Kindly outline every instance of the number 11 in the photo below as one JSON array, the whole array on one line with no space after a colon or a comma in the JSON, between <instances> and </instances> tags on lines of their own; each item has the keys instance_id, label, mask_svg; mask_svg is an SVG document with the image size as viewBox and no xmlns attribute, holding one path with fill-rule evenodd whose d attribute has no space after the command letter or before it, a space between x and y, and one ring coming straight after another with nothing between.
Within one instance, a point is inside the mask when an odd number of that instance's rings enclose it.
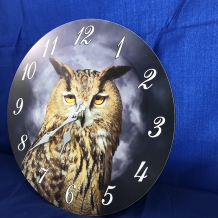
<instances>
[{"instance_id":1,"label":"number 11","mask_svg":"<svg viewBox=\"0 0 218 218\"><path fill-rule=\"evenodd\" d=\"M48 39L44 47L45 47L45 50L43 54L43 57L47 56L46 55L50 40L51 39ZM54 41L53 44L53 48L51 54L52 55L53 55L56 45L58 38L58 36L57 36Z\"/></svg>"}]
</instances>

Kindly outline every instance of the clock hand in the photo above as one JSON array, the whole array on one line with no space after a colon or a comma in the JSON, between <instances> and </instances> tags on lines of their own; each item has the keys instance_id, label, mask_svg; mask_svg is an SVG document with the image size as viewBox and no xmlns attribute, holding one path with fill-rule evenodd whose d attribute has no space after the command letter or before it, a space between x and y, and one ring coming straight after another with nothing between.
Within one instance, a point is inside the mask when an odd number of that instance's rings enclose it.
<instances>
[{"instance_id":1,"label":"clock hand","mask_svg":"<svg viewBox=\"0 0 218 218\"><path fill-rule=\"evenodd\" d=\"M83 113L85 110L85 106L81 104L83 104L83 100L81 99L79 99L77 103L77 107L76 111L69 115L69 117L64 121L62 125L57 128L49 133L48 134L46 133L34 147L30 149L30 151L37 147L38 146L45 143L49 141L51 136L52 136L61 128L65 125L71 122L74 123L78 118L79 113ZM69 131L64 134L64 146L62 148L61 153L63 149L63 148L68 141L70 141L71 137L70 136L70 140L68 135L66 135ZM70 128L69 127L70 131L72 128L72 124Z\"/></svg>"},{"instance_id":2,"label":"clock hand","mask_svg":"<svg viewBox=\"0 0 218 218\"><path fill-rule=\"evenodd\" d=\"M60 158L62 153L65 146L71 139L71 134L70 134L73 124L73 122L69 128L69 129L65 134L64 132L63 140L64 138L64 143L62 147L61 151L59 155L59 159ZM79 105L79 108L83 103L83 102L80 98L77 104ZM83 113L85 109L84 105L83 108L84 106L84 110L81 110L82 116L83 118Z\"/></svg>"},{"instance_id":3,"label":"clock hand","mask_svg":"<svg viewBox=\"0 0 218 218\"><path fill-rule=\"evenodd\" d=\"M59 159L60 158L62 153L65 146L71 139L71 134L70 134L73 124L73 122L70 126L69 130L65 133L64 132L63 140L64 138L64 143L62 147L61 151L59 155Z\"/></svg>"}]
</instances>

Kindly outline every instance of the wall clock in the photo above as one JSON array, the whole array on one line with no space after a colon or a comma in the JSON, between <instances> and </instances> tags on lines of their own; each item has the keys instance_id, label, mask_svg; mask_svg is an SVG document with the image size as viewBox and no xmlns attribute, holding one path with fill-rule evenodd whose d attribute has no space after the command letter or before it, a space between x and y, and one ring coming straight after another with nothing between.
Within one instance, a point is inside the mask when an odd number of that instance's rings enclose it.
<instances>
[{"instance_id":1,"label":"wall clock","mask_svg":"<svg viewBox=\"0 0 218 218\"><path fill-rule=\"evenodd\" d=\"M119 211L129 206L143 196L152 186L160 174L166 162L171 148L174 131L174 104L171 88L165 72L160 62L154 53L144 41L131 31L119 25L105 20L87 19L68 23L53 30L40 39L31 49L20 64L13 81L8 104L8 125L11 144L15 157L26 179L39 194L51 203L56 206L76 214L93 215L105 215Z\"/></svg>"}]
</instances>

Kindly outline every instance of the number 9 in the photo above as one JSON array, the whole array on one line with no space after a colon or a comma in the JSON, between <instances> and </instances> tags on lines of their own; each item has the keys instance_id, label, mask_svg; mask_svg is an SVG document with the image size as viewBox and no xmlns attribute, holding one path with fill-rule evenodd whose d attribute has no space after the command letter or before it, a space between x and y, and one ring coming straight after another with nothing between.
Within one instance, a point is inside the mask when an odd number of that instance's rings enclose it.
<instances>
[{"instance_id":1,"label":"number 9","mask_svg":"<svg viewBox=\"0 0 218 218\"><path fill-rule=\"evenodd\" d=\"M19 109L16 113L15 109L13 112L14 115L18 115L21 111L23 107L23 99L21 98L19 98L16 103L16 107Z\"/></svg>"}]
</instances>

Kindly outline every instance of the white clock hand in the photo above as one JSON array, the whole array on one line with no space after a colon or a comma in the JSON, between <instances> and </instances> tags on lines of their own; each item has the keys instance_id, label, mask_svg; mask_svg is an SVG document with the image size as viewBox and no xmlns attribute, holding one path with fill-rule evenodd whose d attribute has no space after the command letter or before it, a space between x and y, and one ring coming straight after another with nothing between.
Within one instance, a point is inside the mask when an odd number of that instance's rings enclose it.
<instances>
[{"instance_id":1,"label":"white clock hand","mask_svg":"<svg viewBox=\"0 0 218 218\"><path fill-rule=\"evenodd\" d=\"M78 118L79 113L83 113L85 110L85 106L81 104L83 104L83 100L81 99L79 99L77 103L77 110L71 114L69 116L63 123L63 124L54 130L52 131L48 134L46 133L35 146L30 149L30 151L37 147L38 146L45 143L49 141L50 137L54 135L57 131L65 125L71 122L74 123ZM64 134L64 146L62 147L61 154L63 149L63 148L67 142L69 142L71 138L69 135L70 132L68 132L72 129L72 125L71 124L70 130Z\"/></svg>"},{"instance_id":2,"label":"white clock hand","mask_svg":"<svg viewBox=\"0 0 218 218\"><path fill-rule=\"evenodd\" d=\"M63 140L64 138L64 143L62 147L61 151L59 155L60 158L62 153L62 152L65 146L71 139L71 134L70 134L73 124L74 123L72 123L69 129L65 134L64 132Z\"/></svg>"}]
</instances>

